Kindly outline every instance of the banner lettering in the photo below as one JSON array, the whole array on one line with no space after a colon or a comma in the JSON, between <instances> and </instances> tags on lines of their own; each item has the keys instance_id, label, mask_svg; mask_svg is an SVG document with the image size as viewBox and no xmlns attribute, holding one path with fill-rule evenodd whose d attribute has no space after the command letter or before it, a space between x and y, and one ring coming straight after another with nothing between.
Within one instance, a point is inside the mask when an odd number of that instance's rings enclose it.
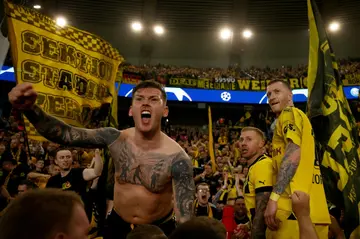
<instances>
[{"instance_id":1,"label":"banner lettering","mask_svg":"<svg viewBox=\"0 0 360 239\"><path fill-rule=\"evenodd\" d=\"M17 83L31 83L38 93L37 104L46 112L74 126L83 127L91 123L94 113L98 114L101 108L111 103L116 94L114 86L118 67L123 59L111 45L102 39L90 33L68 26L62 28L56 25L53 20L33 10L7 2L7 12L12 53ZM26 120L27 127L33 130L29 134L29 138L39 139L38 134L34 132L34 127Z\"/></svg>"},{"instance_id":2,"label":"banner lettering","mask_svg":"<svg viewBox=\"0 0 360 239\"><path fill-rule=\"evenodd\" d=\"M169 87L190 88L201 89L224 90L254 91L266 91L266 88L270 80L244 79L224 78L218 79L199 79L182 77L174 76L164 76L160 77L154 76L154 79L162 79L161 83ZM123 83L132 84L136 84L141 81L147 79L142 74L124 71L121 81ZM302 78L294 78L282 79L288 81L292 89L302 89L307 88L307 77ZM360 74L350 74L343 77L343 83L345 86L360 85Z\"/></svg>"}]
</instances>

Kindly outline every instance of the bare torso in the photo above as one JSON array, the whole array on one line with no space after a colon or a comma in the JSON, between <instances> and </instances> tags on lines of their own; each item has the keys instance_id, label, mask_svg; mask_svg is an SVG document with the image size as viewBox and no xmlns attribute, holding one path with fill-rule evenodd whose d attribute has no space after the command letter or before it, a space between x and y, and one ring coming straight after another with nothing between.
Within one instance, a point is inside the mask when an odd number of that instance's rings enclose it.
<instances>
[{"instance_id":1,"label":"bare torso","mask_svg":"<svg viewBox=\"0 0 360 239\"><path fill-rule=\"evenodd\" d=\"M126 221L135 224L146 224L163 218L173 210L173 196L171 167L173 159L181 152L180 146L166 136L162 134L162 142L160 147L156 149L150 149L145 145L139 146L134 143L134 129L132 128L122 132L119 138L113 143L109 147L115 166L114 206L115 211Z\"/></svg>"}]
</instances>

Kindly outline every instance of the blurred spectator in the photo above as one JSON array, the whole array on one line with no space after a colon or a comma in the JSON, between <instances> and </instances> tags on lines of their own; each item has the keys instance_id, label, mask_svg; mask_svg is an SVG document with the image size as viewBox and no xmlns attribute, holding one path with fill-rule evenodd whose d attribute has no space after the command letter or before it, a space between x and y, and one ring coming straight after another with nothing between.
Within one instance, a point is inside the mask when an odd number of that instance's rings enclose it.
<instances>
[{"instance_id":1,"label":"blurred spectator","mask_svg":"<svg viewBox=\"0 0 360 239\"><path fill-rule=\"evenodd\" d=\"M27 156L26 152L22 147L20 143L20 136L21 135L17 134L11 138L10 147L9 149L4 152L4 156L16 161L16 163L22 163L27 164Z\"/></svg>"},{"instance_id":2,"label":"blurred spectator","mask_svg":"<svg viewBox=\"0 0 360 239\"><path fill-rule=\"evenodd\" d=\"M103 162L98 149L96 151L94 159L95 164L93 168L73 168L73 157L71 151L65 148L59 148L56 153L56 163L60 168L60 173L53 176L49 179L46 185L46 188L56 188L61 189L65 191L73 191L79 194L85 204L85 208L89 219L91 219L92 213L92 206L89 200L87 192L88 187L87 182L93 180L97 178L101 175L103 167Z\"/></svg>"},{"instance_id":3,"label":"blurred spectator","mask_svg":"<svg viewBox=\"0 0 360 239\"><path fill-rule=\"evenodd\" d=\"M5 211L0 220L1 239L50 239L65 238L72 239L87 238L89 224L83 206L82 202L79 196L72 192L64 192L57 190L32 190L20 196L13 201Z\"/></svg>"},{"instance_id":4,"label":"blurred spectator","mask_svg":"<svg viewBox=\"0 0 360 239\"><path fill-rule=\"evenodd\" d=\"M28 180L24 180L20 182L18 186L18 195L20 195L30 190L38 188L34 183Z\"/></svg>"},{"instance_id":5,"label":"blurred spectator","mask_svg":"<svg viewBox=\"0 0 360 239\"><path fill-rule=\"evenodd\" d=\"M220 220L221 220L221 216L219 211L218 210L214 205L209 202L210 196L210 188L208 184L204 183L201 183L196 186L196 198L194 201L194 216L198 217L201 216L206 216L210 218L214 218Z\"/></svg>"},{"instance_id":6,"label":"blurred spectator","mask_svg":"<svg viewBox=\"0 0 360 239\"><path fill-rule=\"evenodd\" d=\"M29 171L29 167L25 164L17 164L16 161L10 158L3 158L2 161L2 169L0 172L0 179L1 193L2 197L7 199L8 201L15 197L17 195L18 187L18 186L22 180L25 180Z\"/></svg>"},{"instance_id":7,"label":"blurred spectator","mask_svg":"<svg viewBox=\"0 0 360 239\"><path fill-rule=\"evenodd\" d=\"M134 228L127 236L126 239L167 239L167 237L162 230L158 227L154 225L150 225L144 224L146 225L139 225Z\"/></svg>"},{"instance_id":8,"label":"blurred spectator","mask_svg":"<svg viewBox=\"0 0 360 239\"><path fill-rule=\"evenodd\" d=\"M170 236L169 239L197 239L201 238L212 239L226 239L226 230L222 224L217 220L212 218L204 217L196 217L178 226L175 230Z\"/></svg>"},{"instance_id":9,"label":"blurred spectator","mask_svg":"<svg viewBox=\"0 0 360 239\"><path fill-rule=\"evenodd\" d=\"M237 225L243 224L247 224L249 222L249 218L247 216L247 210L245 205L245 201L243 196L239 196L235 201L234 207L235 215L234 219Z\"/></svg>"}]
</instances>

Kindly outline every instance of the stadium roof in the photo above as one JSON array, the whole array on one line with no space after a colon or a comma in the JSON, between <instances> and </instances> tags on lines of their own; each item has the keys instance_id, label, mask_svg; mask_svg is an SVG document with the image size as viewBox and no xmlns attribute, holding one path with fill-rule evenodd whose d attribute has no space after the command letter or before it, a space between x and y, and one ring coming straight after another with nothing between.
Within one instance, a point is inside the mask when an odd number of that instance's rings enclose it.
<instances>
[{"instance_id":1,"label":"stadium roof","mask_svg":"<svg viewBox=\"0 0 360 239\"><path fill-rule=\"evenodd\" d=\"M128 27L129 21L137 19L143 19L144 13L152 13L154 22L162 23L168 29L195 30L193 31L217 29L222 26L227 25L233 26L244 25L258 31L276 30L307 29L307 13L306 0L40 0L26 0L29 5L40 3L43 7L42 11L54 14L55 12L63 14L75 25L81 24L82 22L93 23L112 24L115 26L123 25ZM360 0L317 0L318 5L325 19L334 19L342 21L348 24L353 24L360 23L360 16L357 11L360 10Z\"/></svg>"}]
</instances>

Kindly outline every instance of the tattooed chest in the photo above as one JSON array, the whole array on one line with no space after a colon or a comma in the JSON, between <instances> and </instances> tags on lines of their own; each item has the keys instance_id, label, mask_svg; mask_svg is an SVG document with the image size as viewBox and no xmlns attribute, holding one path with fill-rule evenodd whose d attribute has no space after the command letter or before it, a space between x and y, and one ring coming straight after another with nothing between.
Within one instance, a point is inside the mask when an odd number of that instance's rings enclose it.
<instances>
[{"instance_id":1,"label":"tattooed chest","mask_svg":"<svg viewBox=\"0 0 360 239\"><path fill-rule=\"evenodd\" d=\"M150 192L157 193L161 192L171 184L171 164L172 158L164 154L147 152L147 153L138 150L135 152L126 150L126 152L119 153L121 152L115 153L117 154L112 153L115 166L115 179L116 183L123 184L128 183L132 184L141 185L148 189Z\"/></svg>"}]
</instances>

